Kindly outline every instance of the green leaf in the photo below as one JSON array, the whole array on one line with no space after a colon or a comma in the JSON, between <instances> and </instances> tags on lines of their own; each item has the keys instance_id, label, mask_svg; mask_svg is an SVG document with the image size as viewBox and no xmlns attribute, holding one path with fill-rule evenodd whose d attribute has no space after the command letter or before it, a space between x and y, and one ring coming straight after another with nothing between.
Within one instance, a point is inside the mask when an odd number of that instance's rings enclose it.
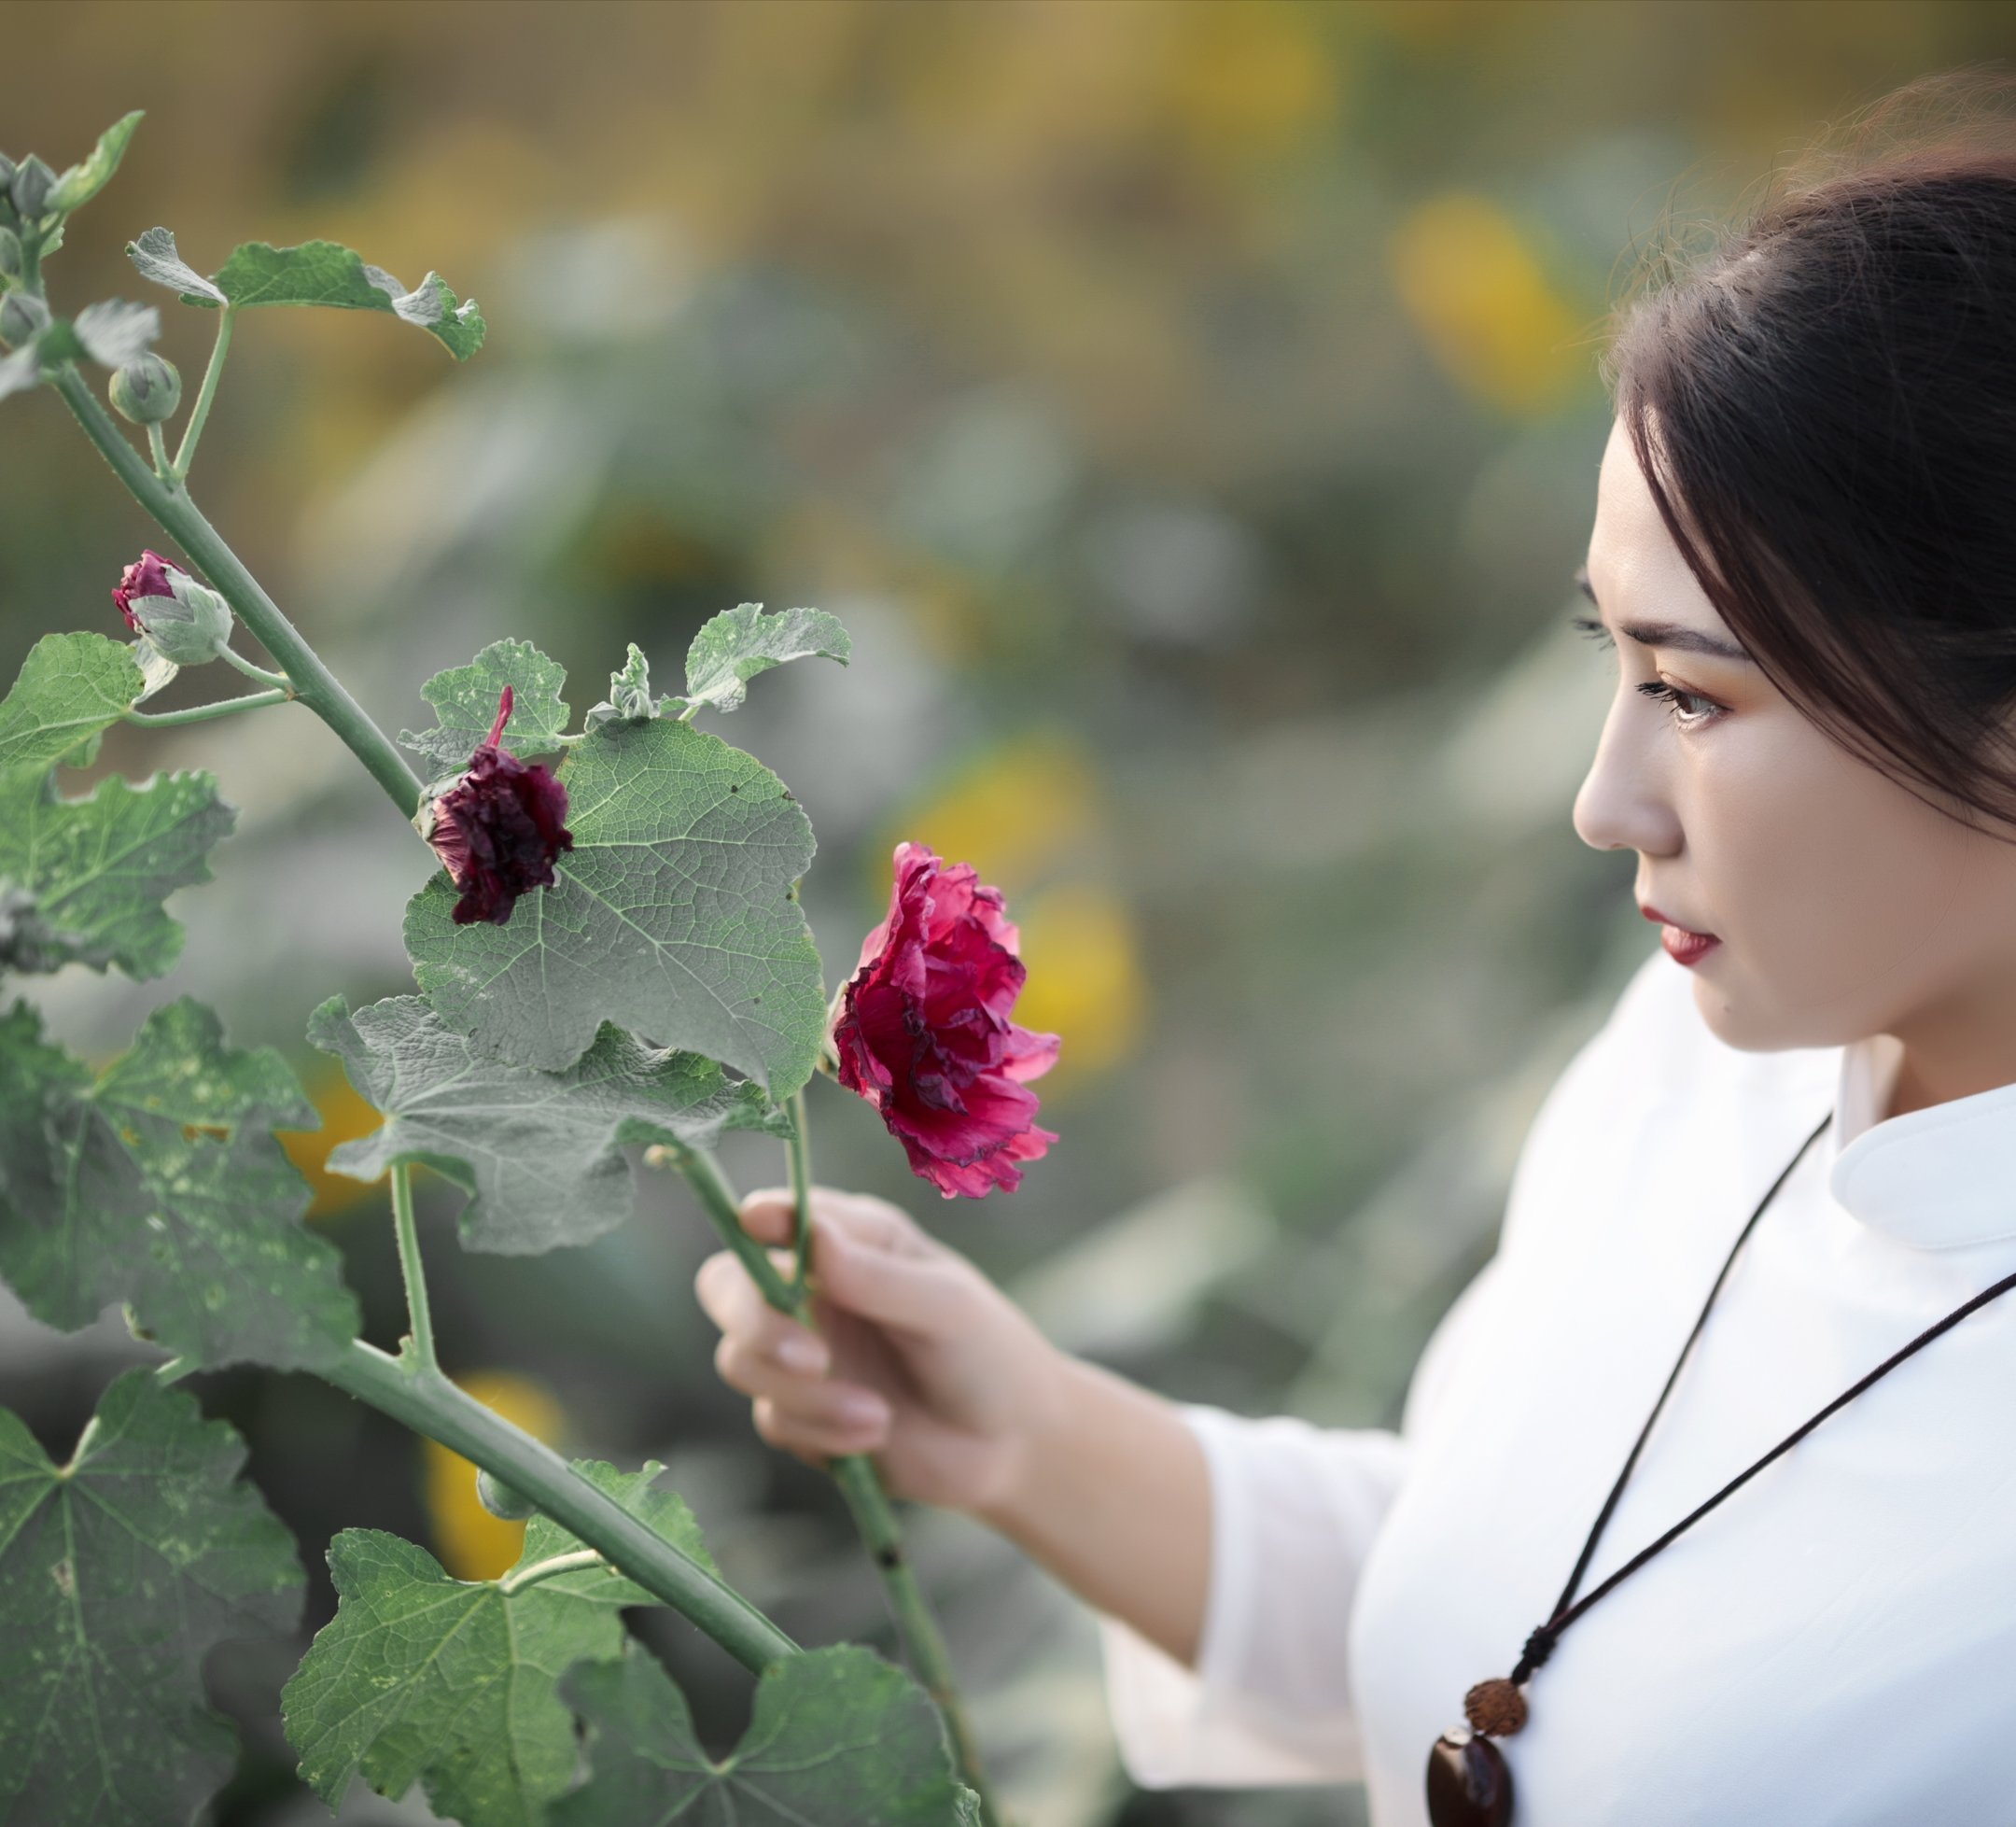
<instances>
[{"instance_id":1,"label":"green leaf","mask_svg":"<svg viewBox=\"0 0 2016 1827\"><path fill-rule=\"evenodd\" d=\"M81 767L94 759L102 733L144 694L147 683L130 648L99 633L75 632L44 636L32 647L6 700L0 700L0 778L21 771L38 775L59 763Z\"/></svg>"},{"instance_id":2,"label":"green leaf","mask_svg":"<svg viewBox=\"0 0 2016 1827\"><path fill-rule=\"evenodd\" d=\"M0 358L0 399L31 388L39 383L41 358L36 343L32 342Z\"/></svg>"},{"instance_id":3,"label":"green leaf","mask_svg":"<svg viewBox=\"0 0 2016 1827\"><path fill-rule=\"evenodd\" d=\"M605 1019L647 1035L656 1044L704 1055L761 1081L779 1103L810 1077L824 1028L825 1004L818 955L793 890L816 850L808 820L779 780L751 757L682 722L611 722L588 732L560 766L574 847L555 859L555 885L521 896L507 925L453 922L456 892L442 872L409 903L404 935L420 986L448 1026L469 1035L478 1052L551 1072L570 1065L589 1047Z\"/></svg>"},{"instance_id":4,"label":"green leaf","mask_svg":"<svg viewBox=\"0 0 2016 1827\"><path fill-rule=\"evenodd\" d=\"M18 1417L0 1409L0 1640L7 1644L0 1706L0 1820L39 1827L154 1827L189 1820L232 1772L236 1737L228 1722L202 1704L203 1657L223 1639L284 1634L297 1627L305 1579L291 1539L251 1485L237 1479L246 1455L243 1441L224 1421L204 1421L195 1398L137 1368L111 1384L66 1467L53 1465Z\"/></svg>"},{"instance_id":5,"label":"green leaf","mask_svg":"<svg viewBox=\"0 0 2016 1827\"><path fill-rule=\"evenodd\" d=\"M175 288L185 302L204 306L317 305L389 313L430 331L461 361L480 349L487 327L474 299L459 303L454 291L432 270L411 293L392 274L364 261L356 252L336 243L317 240L282 248L257 242L238 246L213 280L206 280L180 258L170 231L156 227L128 245L129 256L142 274Z\"/></svg>"},{"instance_id":6,"label":"green leaf","mask_svg":"<svg viewBox=\"0 0 2016 1827\"><path fill-rule=\"evenodd\" d=\"M115 776L101 780L88 797L69 800L56 794L53 778L14 773L0 776L0 876L34 897L38 920L48 935L62 935L65 962L78 962L101 972L113 963L136 980L161 976L171 968L183 947L183 928L163 910L162 902L175 889L209 880L206 852L231 829L236 811L217 799L213 777L203 773L158 775L138 788Z\"/></svg>"},{"instance_id":7,"label":"green leaf","mask_svg":"<svg viewBox=\"0 0 2016 1827\"><path fill-rule=\"evenodd\" d=\"M756 1688L749 1726L736 1748L717 1762L696 1737L685 1698L652 1656L633 1643L620 1661L583 1661L566 1670L559 1695L589 1721L592 1778L555 1805L548 1817L554 1827L725 1827L743 1821L816 1822L821 1827L942 1827L970 1818L967 1792L956 1778L940 1715L928 1695L903 1672L861 1645L840 1644L782 1658L763 1670Z\"/></svg>"},{"instance_id":8,"label":"green leaf","mask_svg":"<svg viewBox=\"0 0 2016 1827\"><path fill-rule=\"evenodd\" d=\"M625 1222L634 1211L634 1188L620 1145L660 1142L710 1149L727 1129L757 1129L788 1137L791 1121L749 1083L730 1084L714 1062L691 1054L649 1050L614 1024L605 1024L586 1056L564 1072L547 1074L479 1056L417 996L389 999L350 1014L337 996L315 1010L307 1032L312 1045L342 1058L353 1086L387 1118L382 1129L330 1154L329 1170L372 1182L399 1161L433 1166L473 1196L459 1220L462 1242L470 1249L517 1254L582 1244Z\"/></svg>"},{"instance_id":9,"label":"green leaf","mask_svg":"<svg viewBox=\"0 0 2016 1827\"><path fill-rule=\"evenodd\" d=\"M49 194L47 209L49 213L68 214L91 199L108 182L116 171L145 110L134 110L122 117L103 134L87 160L65 170Z\"/></svg>"},{"instance_id":10,"label":"green leaf","mask_svg":"<svg viewBox=\"0 0 2016 1827\"><path fill-rule=\"evenodd\" d=\"M532 1521L518 1565L500 1581L468 1582L453 1579L421 1548L378 1530L344 1530L332 1541L328 1558L339 1598L337 1615L318 1635L281 1697L287 1738L301 1755L300 1775L333 1808L357 1775L382 1795L397 1800L418 1779L434 1811L472 1827L544 1827L546 1804L564 1791L575 1774L576 1746L572 1717L554 1691L556 1677L573 1662L617 1656L623 1640L619 1608L654 1602L642 1589L600 1565L562 1574L513 1592L512 1581L524 1569L581 1545L545 1519ZM633 1475L588 1462L576 1467L670 1540L707 1564L691 1514L676 1495L648 1489L663 1468L653 1462Z\"/></svg>"},{"instance_id":11,"label":"green leaf","mask_svg":"<svg viewBox=\"0 0 2016 1827\"><path fill-rule=\"evenodd\" d=\"M748 680L771 668L801 657L824 656L847 664L850 654L850 639L838 619L829 613L806 607L765 614L758 603L746 603L710 618L695 634L687 657L687 702L711 705L720 711L732 711L745 700Z\"/></svg>"},{"instance_id":12,"label":"green leaf","mask_svg":"<svg viewBox=\"0 0 2016 1827\"><path fill-rule=\"evenodd\" d=\"M161 332L160 314L156 307L112 299L91 304L78 313L72 325L73 333L87 355L105 367L115 369L147 352Z\"/></svg>"},{"instance_id":13,"label":"green leaf","mask_svg":"<svg viewBox=\"0 0 2016 1827\"><path fill-rule=\"evenodd\" d=\"M126 253L143 276L177 291L184 302L208 306L222 306L231 302L218 288L180 259L173 233L162 226L145 231L136 240L126 245Z\"/></svg>"},{"instance_id":14,"label":"green leaf","mask_svg":"<svg viewBox=\"0 0 2016 1827\"><path fill-rule=\"evenodd\" d=\"M513 709L500 739L514 754L536 755L558 749L571 713L559 695L566 680L566 670L529 642L503 639L483 649L469 665L437 673L420 689L436 712L438 727L423 732L401 732L400 744L432 762L445 774L465 770L476 747L488 737L506 684L513 689Z\"/></svg>"},{"instance_id":15,"label":"green leaf","mask_svg":"<svg viewBox=\"0 0 2016 1827\"><path fill-rule=\"evenodd\" d=\"M285 1368L318 1366L341 1353L359 1329L357 1304L343 1284L337 1250L299 1223L309 1191L272 1133L273 1127L315 1128L318 1119L278 1053L228 1047L215 1014L186 997L151 1014L131 1050L97 1075L42 1038L37 1014L22 1003L0 1019L0 1271L31 1312L49 1326L74 1330L121 1300L162 1346L207 1365L250 1360Z\"/></svg>"},{"instance_id":16,"label":"green leaf","mask_svg":"<svg viewBox=\"0 0 2016 1827\"><path fill-rule=\"evenodd\" d=\"M628 643L625 667L610 675L610 696L584 713L584 728L613 721L640 721L659 715L668 705L684 703L669 696L653 699L651 690L648 659L635 643Z\"/></svg>"}]
</instances>

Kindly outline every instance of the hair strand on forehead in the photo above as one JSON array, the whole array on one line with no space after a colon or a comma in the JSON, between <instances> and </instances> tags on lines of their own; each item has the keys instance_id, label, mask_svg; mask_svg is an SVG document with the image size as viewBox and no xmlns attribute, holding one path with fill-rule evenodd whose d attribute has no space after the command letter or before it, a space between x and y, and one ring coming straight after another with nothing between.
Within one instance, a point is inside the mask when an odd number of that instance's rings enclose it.
<instances>
[{"instance_id":1,"label":"hair strand on forehead","mask_svg":"<svg viewBox=\"0 0 2016 1827\"><path fill-rule=\"evenodd\" d=\"M1834 740L1948 815L2016 836L2016 74L1976 67L1925 78L1894 91L1769 179L1737 221L1684 261L1667 236L1645 265L1645 283L1619 307L1602 371L1661 516L1713 606L1774 684Z\"/></svg>"}]
</instances>

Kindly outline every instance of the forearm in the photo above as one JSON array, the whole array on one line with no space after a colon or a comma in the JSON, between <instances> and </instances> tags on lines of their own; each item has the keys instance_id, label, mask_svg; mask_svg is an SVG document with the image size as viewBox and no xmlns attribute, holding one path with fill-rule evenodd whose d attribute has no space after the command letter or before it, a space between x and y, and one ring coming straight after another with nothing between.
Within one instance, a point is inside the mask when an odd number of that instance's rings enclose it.
<instances>
[{"instance_id":1,"label":"forearm","mask_svg":"<svg viewBox=\"0 0 2016 1827\"><path fill-rule=\"evenodd\" d=\"M1171 1402L1096 1364L1065 1356L1008 1495L979 1516L1097 1609L1121 1620L1187 1665L1195 1665L1210 1585L1211 1504L1209 1467L1198 1441Z\"/></svg>"}]
</instances>

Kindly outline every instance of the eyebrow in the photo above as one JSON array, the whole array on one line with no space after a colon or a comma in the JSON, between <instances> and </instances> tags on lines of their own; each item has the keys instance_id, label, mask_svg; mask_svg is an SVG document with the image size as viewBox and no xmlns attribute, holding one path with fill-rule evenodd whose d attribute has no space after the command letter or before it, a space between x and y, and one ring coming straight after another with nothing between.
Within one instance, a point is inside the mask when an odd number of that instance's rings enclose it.
<instances>
[{"instance_id":1,"label":"eyebrow","mask_svg":"<svg viewBox=\"0 0 2016 1827\"><path fill-rule=\"evenodd\" d=\"M1681 624L1667 622L1630 622L1618 624L1618 632L1645 646L1694 653L1756 665L1753 656L1738 643ZM1572 579L1582 594L1600 609L1585 564L1575 569Z\"/></svg>"}]
</instances>

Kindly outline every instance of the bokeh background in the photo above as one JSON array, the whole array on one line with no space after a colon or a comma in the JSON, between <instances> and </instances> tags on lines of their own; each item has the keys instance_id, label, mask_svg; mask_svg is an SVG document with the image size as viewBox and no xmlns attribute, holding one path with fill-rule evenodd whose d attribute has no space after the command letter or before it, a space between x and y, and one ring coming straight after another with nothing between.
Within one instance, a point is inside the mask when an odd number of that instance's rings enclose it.
<instances>
[{"instance_id":1,"label":"bokeh background","mask_svg":"<svg viewBox=\"0 0 2016 1827\"><path fill-rule=\"evenodd\" d=\"M0 148L65 165L126 108L148 111L117 182L78 217L49 278L60 308L145 295L192 398L215 323L135 278L121 244L158 222L208 272L241 240L341 239L412 285L431 266L486 311L490 342L466 368L393 319L303 311L244 318L191 485L205 511L385 727L426 722L418 682L507 633L533 639L569 667L578 713L635 639L668 680L700 621L744 599L835 611L854 634L849 669L811 661L763 678L725 734L767 760L805 803L821 844L804 898L834 984L885 906L893 843L919 837L1006 890L1031 973L1019 1017L1065 1036L1043 1118L1063 1137L1014 1197L941 1204L864 1105L823 1083L811 1095L819 1177L897 1198L1017 1294L1057 1340L1179 1398L1351 1426L1393 1425L1426 1333L1492 1248L1511 1163L1542 1094L1655 941L1631 904L1632 858L1587 851L1568 822L1616 664L1565 629L1609 415L1596 367L1607 312L1661 233L1715 216L1813 133L1911 77L2016 50L2016 8L1953 0L1613 4L755 0L743 4L14 4L7 6ZM666 1461L733 1578L802 1639L892 1642L879 1590L827 1481L757 1441L690 1288L711 1236L678 1187L646 1174L637 1221L592 1247L525 1260L462 1255L442 1198L422 1212L448 1367L485 1399L574 1452ZM109 1058L154 1004L190 990L296 1061L327 1119L297 1150L382 1342L402 1324L384 1192L319 1173L328 1146L375 1120L300 1035L316 1002L408 990L399 913L430 862L319 724L275 712L178 732L114 731L104 767L212 766L243 813L210 885L176 897L190 936L177 974L148 986L76 970L29 986L73 1047ZM958 1516L914 1512L914 1538L1009 1810L1034 1827L1362 1820L1354 1790L1135 1792L1115 1763L1089 1614L1007 1545ZM399 1529L473 1577L511 1558L515 1531L476 1509L469 1470L306 1378L245 1373L193 1383L252 1442L252 1470L318 1575L327 1537L351 1524ZM0 407L0 678L49 628L119 629L107 590L152 529L46 389ZM63 1453L110 1372L143 1353L116 1319L63 1339L0 1303L0 1397ZM290 1775L273 1698L301 1644L213 1657L215 1697L243 1720L245 1759L215 1822L327 1820ZM721 1748L745 1722L748 1681L685 1626L642 1619ZM784 1178L774 1145L736 1137L724 1160L745 1187ZM427 1820L358 1791L346 1821Z\"/></svg>"}]
</instances>

